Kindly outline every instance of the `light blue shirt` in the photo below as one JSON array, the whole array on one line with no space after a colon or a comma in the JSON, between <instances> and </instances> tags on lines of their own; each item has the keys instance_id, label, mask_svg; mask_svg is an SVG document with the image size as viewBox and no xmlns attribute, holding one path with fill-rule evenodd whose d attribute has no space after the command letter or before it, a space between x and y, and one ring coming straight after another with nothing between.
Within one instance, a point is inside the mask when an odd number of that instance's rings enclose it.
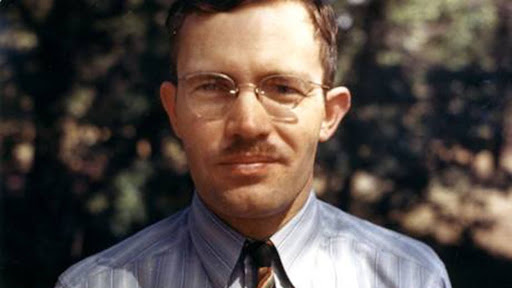
<instances>
[{"instance_id":1,"label":"light blue shirt","mask_svg":"<svg viewBox=\"0 0 512 288\"><path fill-rule=\"evenodd\" d=\"M270 238L276 247L286 272L295 287L386 288L432 288L451 287L444 265L429 247L417 241L355 217L319 200L311 193L305 205L293 219ZM210 287L214 288L233 287L245 287L247 267L239 259L245 237L230 228L204 206L199 197L194 196L192 206L143 230L111 248L77 263L60 276L56 288L150 288Z\"/></svg>"}]
</instances>

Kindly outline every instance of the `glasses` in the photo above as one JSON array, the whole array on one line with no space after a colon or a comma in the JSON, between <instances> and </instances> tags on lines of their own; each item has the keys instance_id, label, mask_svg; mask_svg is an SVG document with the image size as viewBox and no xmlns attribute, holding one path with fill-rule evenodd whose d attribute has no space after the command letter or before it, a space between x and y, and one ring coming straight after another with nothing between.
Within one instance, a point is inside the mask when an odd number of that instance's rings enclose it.
<instances>
[{"instance_id":1,"label":"glasses","mask_svg":"<svg viewBox=\"0 0 512 288\"><path fill-rule=\"evenodd\" d=\"M215 120L224 117L236 100L241 88L245 86L253 89L259 101L269 115L275 120L289 121L296 120L296 116L293 111L300 103L305 98L311 95L312 91L316 88L329 89L329 87L325 85L305 80L295 76L287 75L271 75L261 79L257 85L250 83L237 84L233 79L226 75L221 73L205 72L198 72L185 75L179 78L186 96L184 98L187 105L197 116L207 120Z\"/></svg>"}]
</instances>

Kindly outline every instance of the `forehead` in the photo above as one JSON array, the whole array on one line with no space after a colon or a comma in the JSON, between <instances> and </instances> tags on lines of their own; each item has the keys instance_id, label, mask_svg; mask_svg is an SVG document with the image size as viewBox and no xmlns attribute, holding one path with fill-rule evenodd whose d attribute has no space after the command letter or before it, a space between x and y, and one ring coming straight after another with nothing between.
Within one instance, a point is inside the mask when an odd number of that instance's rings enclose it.
<instances>
[{"instance_id":1,"label":"forehead","mask_svg":"<svg viewBox=\"0 0 512 288\"><path fill-rule=\"evenodd\" d=\"M180 38L178 50L177 65L178 75L198 71L220 71L230 73L263 73L273 70L277 72L293 72L314 74L321 70L320 52L320 44L315 35L315 30L310 15L302 3L294 1L271 1L247 4L229 12L206 14L191 14L186 18L180 31Z\"/></svg>"}]
</instances>

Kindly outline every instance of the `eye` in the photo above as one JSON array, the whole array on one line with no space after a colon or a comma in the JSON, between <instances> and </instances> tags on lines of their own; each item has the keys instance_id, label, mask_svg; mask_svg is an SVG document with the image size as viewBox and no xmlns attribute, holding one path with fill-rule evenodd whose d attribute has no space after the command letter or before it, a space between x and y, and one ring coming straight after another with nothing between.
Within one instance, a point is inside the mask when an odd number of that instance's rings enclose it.
<instances>
[{"instance_id":1,"label":"eye","mask_svg":"<svg viewBox=\"0 0 512 288\"><path fill-rule=\"evenodd\" d=\"M221 79L208 79L203 82L197 83L197 84L194 90L196 91L209 92L221 92L228 91L231 89L230 85Z\"/></svg>"},{"instance_id":2,"label":"eye","mask_svg":"<svg viewBox=\"0 0 512 288\"><path fill-rule=\"evenodd\" d=\"M295 88L291 86L284 84L280 84L276 83L272 85L270 85L270 93L285 94L299 94L302 93Z\"/></svg>"},{"instance_id":3,"label":"eye","mask_svg":"<svg viewBox=\"0 0 512 288\"><path fill-rule=\"evenodd\" d=\"M275 97L281 97L296 96L300 97L305 95L306 88L304 82L298 78L289 76L273 76L263 80L261 84L262 88L267 95Z\"/></svg>"}]
</instances>

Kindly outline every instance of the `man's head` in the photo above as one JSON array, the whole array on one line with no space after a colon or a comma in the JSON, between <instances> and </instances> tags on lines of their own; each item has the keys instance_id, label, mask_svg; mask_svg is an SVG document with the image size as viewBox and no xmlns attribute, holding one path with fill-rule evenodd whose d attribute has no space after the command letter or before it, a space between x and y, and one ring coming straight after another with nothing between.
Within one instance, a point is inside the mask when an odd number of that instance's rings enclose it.
<instances>
[{"instance_id":1,"label":"man's head","mask_svg":"<svg viewBox=\"0 0 512 288\"><path fill-rule=\"evenodd\" d=\"M258 238L268 237L293 216L303 205L312 186L314 161L318 142L328 140L334 133L340 121L350 107L350 94L345 87L326 88L321 84L325 79L325 66L322 57L323 45L308 5L300 1L249 1L225 12L188 12L180 22L176 52L176 78L174 82L164 82L161 87L162 102L177 136L182 140L197 193L209 208L230 225L247 236Z\"/></svg>"},{"instance_id":2,"label":"man's head","mask_svg":"<svg viewBox=\"0 0 512 288\"><path fill-rule=\"evenodd\" d=\"M337 56L337 26L334 12L331 6L326 4L324 0L294 0L303 4L310 16L315 30L315 36L318 40L321 48L320 55L320 59L324 68L324 80L321 82L329 86L333 85L336 70ZM277 0L226 0L222 1L214 0L179 0L174 3L169 12L166 23L167 30L170 36L171 54L171 81L177 81L176 63L179 46L179 40L182 36L180 31L184 21L187 16L194 13L213 13L228 12L243 5L251 4L253 2L272 2Z\"/></svg>"}]
</instances>

